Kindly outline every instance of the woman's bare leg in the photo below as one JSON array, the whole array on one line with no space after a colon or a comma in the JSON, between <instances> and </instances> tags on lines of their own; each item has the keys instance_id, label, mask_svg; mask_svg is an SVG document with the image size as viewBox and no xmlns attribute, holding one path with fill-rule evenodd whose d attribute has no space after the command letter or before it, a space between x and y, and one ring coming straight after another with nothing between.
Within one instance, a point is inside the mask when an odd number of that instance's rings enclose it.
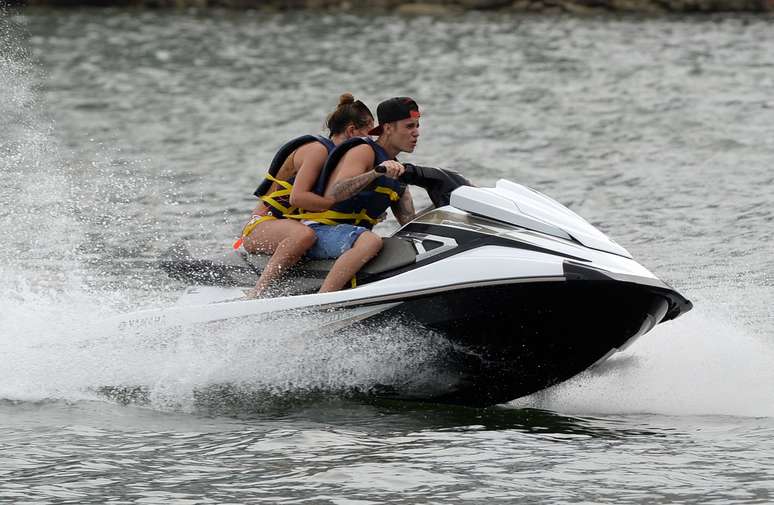
<instances>
[{"instance_id":1,"label":"woman's bare leg","mask_svg":"<svg viewBox=\"0 0 774 505\"><path fill-rule=\"evenodd\" d=\"M370 260L378 254L382 247L382 238L370 231L366 231L359 236L352 247L338 258L331 269L319 291L321 293L341 290L363 266Z\"/></svg>"},{"instance_id":2,"label":"woman's bare leg","mask_svg":"<svg viewBox=\"0 0 774 505\"><path fill-rule=\"evenodd\" d=\"M316 235L312 229L296 221L285 219L265 221L258 225L244 241L243 247L250 253L274 253L266 265L252 292L247 295L252 297L258 296L289 268L298 262L301 258L314 244L316 240Z\"/></svg>"}]
</instances>

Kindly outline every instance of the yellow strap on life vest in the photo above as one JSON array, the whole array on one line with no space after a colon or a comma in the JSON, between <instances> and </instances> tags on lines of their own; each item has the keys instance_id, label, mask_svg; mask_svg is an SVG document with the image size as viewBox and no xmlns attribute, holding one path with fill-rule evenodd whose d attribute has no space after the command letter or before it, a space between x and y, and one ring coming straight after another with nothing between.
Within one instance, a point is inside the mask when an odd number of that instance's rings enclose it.
<instances>
[{"instance_id":1,"label":"yellow strap on life vest","mask_svg":"<svg viewBox=\"0 0 774 505\"><path fill-rule=\"evenodd\" d=\"M373 190L376 192L385 194L389 197L392 202L396 202L400 199L400 195L396 192L389 188L384 186L378 186Z\"/></svg>"},{"instance_id":2,"label":"yellow strap on life vest","mask_svg":"<svg viewBox=\"0 0 774 505\"><path fill-rule=\"evenodd\" d=\"M375 219L368 215L366 209L362 209L359 213L348 213L331 210L320 212L307 212L285 216L288 218L313 221L328 225L334 225L341 224L341 221L354 221L355 226L363 222L367 222L373 225L378 224L378 219Z\"/></svg>"},{"instance_id":3,"label":"yellow strap on life vest","mask_svg":"<svg viewBox=\"0 0 774 505\"><path fill-rule=\"evenodd\" d=\"M292 184L287 181L282 180L274 177L270 174L268 172L265 176L265 178L271 181L276 183L284 188L288 190L292 190Z\"/></svg>"},{"instance_id":4,"label":"yellow strap on life vest","mask_svg":"<svg viewBox=\"0 0 774 505\"><path fill-rule=\"evenodd\" d=\"M249 236L252 232L257 226L259 224L268 220L273 220L278 218L271 215L266 215L264 216L255 216L247 223L243 229L240 237L234 242L232 246L235 251L240 248L243 242L245 237Z\"/></svg>"},{"instance_id":5,"label":"yellow strap on life vest","mask_svg":"<svg viewBox=\"0 0 774 505\"><path fill-rule=\"evenodd\" d=\"M331 210L319 212L305 212L301 209L294 207L287 209L272 198L289 194L293 186L285 181L278 180L267 174L267 178L281 185L287 189L283 190L278 190L260 199L268 203L283 211L284 217L296 219L313 221L328 225L332 225L341 224L340 220L349 221L354 221L355 226L363 222L368 222L373 226L379 222L378 218L373 218L367 214L365 208L356 213L345 213ZM400 199L400 195L388 187L382 186L377 186L373 191L387 195L392 202L396 202ZM293 213L296 209L300 212Z\"/></svg>"},{"instance_id":6,"label":"yellow strap on life vest","mask_svg":"<svg viewBox=\"0 0 774 505\"><path fill-rule=\"evenodd\" d=\"M298 208L293 206L287 207L279 202L275 199L277 198L290 195L293 187L292 184L286 181L275 178L270 174L266 174L266 179L276 183L283 188L266 195L260 197L260 200L281 211L283 215L291 214Z\"/></svg>"},{"instance_id":7,"label":"yellow strap on life vest","mask_svg":"<svg viewBox=\"0 0 774 505\"><path fill-rule=\"evenodd\" d=\"M357 287L357 285L356 276L353 276L350 283L350 287L353 288Z\"/></svg>"},{"instance_id":8,"label":"yellow strap on life vest","mask_svg":"<svg viewBox=\"0 0 774 505\"><path fill-rule=\"evenodd\" d=\"M273 207L277 209L284 215L292 214L297 208L293 206L287 207L275 200L274 197L281 196L285 196L277 193L281 193L279 191L273 193L270 195L259 198L264 202Z\"/></svg>"}]
</instances>

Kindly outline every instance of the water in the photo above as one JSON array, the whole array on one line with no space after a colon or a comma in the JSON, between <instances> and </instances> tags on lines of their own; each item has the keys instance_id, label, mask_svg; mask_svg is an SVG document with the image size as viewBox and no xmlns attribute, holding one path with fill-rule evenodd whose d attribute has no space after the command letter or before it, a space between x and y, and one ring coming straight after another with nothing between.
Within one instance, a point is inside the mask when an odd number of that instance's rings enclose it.
<instances>
[{"instance_id":1,"label":"water","mask_svg":"<svg viewBox=\"0 0 774 505\"><path fill-rule=\"evenodd\" d=\"M774 492L774 372L772 220L774 139L769 134L774 61L772 20L746 17L636 19L472 14L440 18L297 13L29 9L0 15L0 395L0 501L39 503L293 503L670 502L769 503ZM411 95L423 107L422 138L410 161L460 170L482 186L504 177L539 188L598 225L696 304L692 313L660 327L592 373L508 406L483 410L365 400L351 394L391 377L416 381L439 372L431 367L445 343L399 323L374 334L320 338L302 331L314 321L291 318L284 330L258 323L186 334L139 333L127 339L96 332L89 323L117 313L171 304L182 287L158 272L154 261L171 244L184 239L206 253L230 246L252 205L251 193L274 149L291 136L321 130L325 115L345 90L373 105L391 95Z\"/></svg>"}]
</instances>

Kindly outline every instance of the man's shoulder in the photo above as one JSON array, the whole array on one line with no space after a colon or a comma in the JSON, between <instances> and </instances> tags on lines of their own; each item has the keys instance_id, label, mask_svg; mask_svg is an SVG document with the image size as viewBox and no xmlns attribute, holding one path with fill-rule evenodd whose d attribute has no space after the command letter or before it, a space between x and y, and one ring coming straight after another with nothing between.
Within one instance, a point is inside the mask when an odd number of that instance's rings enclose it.
<instances>
[{"instance_id":1,"label":"man's shoulder","mask_svg":"<svg viewBox=\"0 0 774 505\"><path fill-rule=\"evenodd\" d=\"M336 146L335 151L340 151L349 152L355 150L370 149L368 142L364 138L360 137L353 137L344 141Z\"/></svg>"},{"instance_id":2,"label":"man's shoulder","mask_svg":"<svg viewBox=\"0 0 774 505\"><path fill-rule=\"evenodd\" d=\"M350 148L342 155L337 164L339 167L343 162L348 165L355 164L362 165L367 168L371 168L375 159L375 155L373 149L367 144L363 144L359 145L355 145Z\"/></svg>"}]
</instances>

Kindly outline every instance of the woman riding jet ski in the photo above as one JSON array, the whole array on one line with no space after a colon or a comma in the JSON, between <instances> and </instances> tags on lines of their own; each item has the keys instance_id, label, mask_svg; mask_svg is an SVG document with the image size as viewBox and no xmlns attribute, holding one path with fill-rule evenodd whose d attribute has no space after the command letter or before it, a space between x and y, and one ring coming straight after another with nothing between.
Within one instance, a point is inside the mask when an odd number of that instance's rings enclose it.
<instances>
[{"instance_id":1,"label":"woman riding jet ski","mask_svg":"<svg viewBox=\"0 0 774 505\"><path fill-rule=\"evenodd\" d=\"M288 218L306 210L321 211L329 209L336 201L313 192L313 187L328 156L335 148L347 139L367 134L373 128L373 116L367 107L348 92L340 96L338 107L328 116L327 125L330 132L330 137L305 135L292 140L283 145L272 160L268 173L254 194L260 199L240 237L234 244L234 249L244 248L246 252L273 254L255 285L248 296L258 296L287 269L296 263L315 244L316 236L312 230L297 221Z\"/></svg>"}]
</instances>

